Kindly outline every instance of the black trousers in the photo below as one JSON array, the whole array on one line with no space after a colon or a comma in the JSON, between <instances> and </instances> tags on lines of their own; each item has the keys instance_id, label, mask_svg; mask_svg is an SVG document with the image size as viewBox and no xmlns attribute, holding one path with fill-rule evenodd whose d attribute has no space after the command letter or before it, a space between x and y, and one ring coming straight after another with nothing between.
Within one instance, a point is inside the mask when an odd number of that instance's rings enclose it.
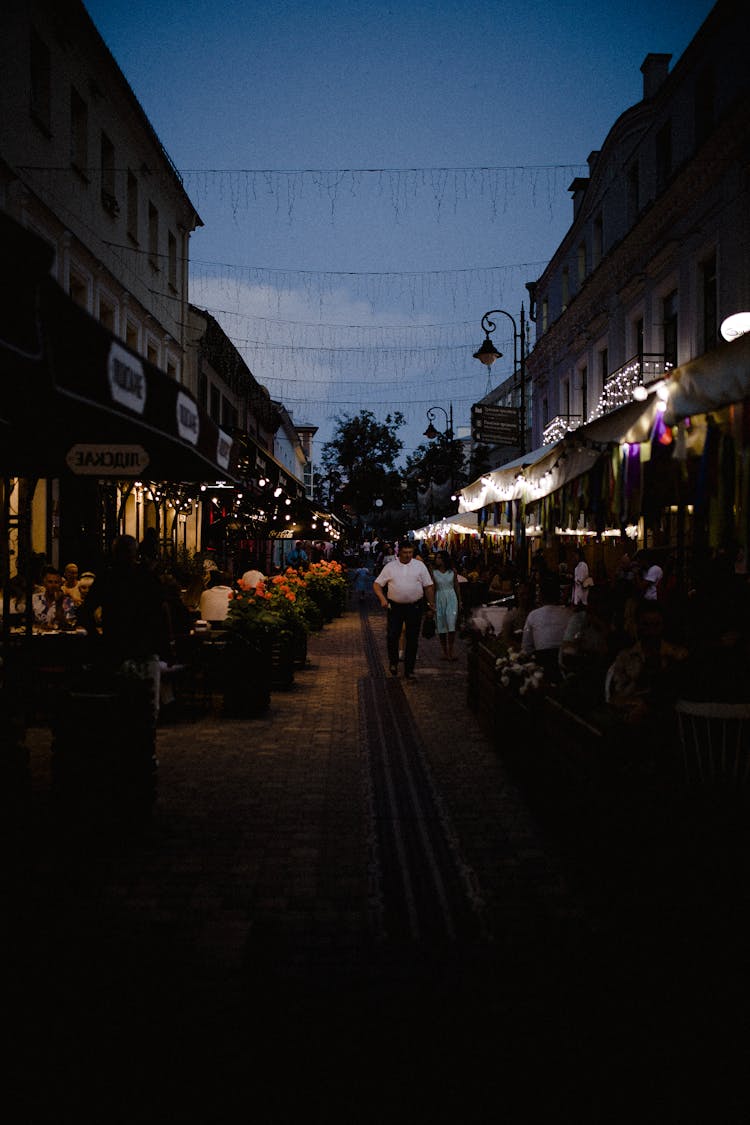
<instances>
[{"instance_id":1,"label":"black trousers","mask_svg":"<svg viewBox=\"0 0 750 1125\"><path fill-rule=\"evenodd\" d=\"M396 603L389 600L388 608L387 632L386 636L389 665L398 665L399 641L403 626L406 625L405 657L404 662L406 675L410 675L414 670L417 654L420 626L423 610L423 600L413 603Z\"/></svg>"}]
</instances>

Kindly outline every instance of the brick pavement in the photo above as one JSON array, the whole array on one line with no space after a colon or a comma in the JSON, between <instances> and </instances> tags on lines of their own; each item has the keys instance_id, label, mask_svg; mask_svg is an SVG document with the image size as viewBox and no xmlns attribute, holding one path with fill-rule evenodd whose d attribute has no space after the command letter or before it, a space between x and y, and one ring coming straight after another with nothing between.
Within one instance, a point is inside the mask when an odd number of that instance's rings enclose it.
<instances>
[{"instance_id":1,"label":"brick pavement","mask_svg":"<svg viewBox=\"0 0 750 1125\"><path fill-rule=\"evenodd\" d=\"M485 938L455 948L378 944L371 929L370 817L357 688L363 678L380 675L368 664L359 614L355 609L310 639L309 668L297 674L294 690L274 693L267 717L244 721L211 716L159 728L159 798L150 823L125 830L106 825L84 835L54 821L50 796L49 745L43 731L31 732L32 817L15 897L15 1028L32 1049L19 1066L35 1122L54 1100L86 1104L94 1091L108 1111L90 1120L151 1121L163 1114L162 1101L185 1105L184 1118L243 1086L259 1121L291 1121L318 1108L332 1120L427 1120L429 1105L466 1119L459 1107L475 1103L479 1117L516 1096L593 1107L596 1091L618 1082L635 1057L630 1030L644 996L631 969L619 982L610 964L625 945L570 894L551 845L465 705L466 669L463 643L456 664L442 663L437 642L420 642L419 682L403 688L449 828L483 904ZM673 1100L680 1086L664 1023L652 1038L647 1062L663 1054ZM372 605L368 623L384 654L384 619ZM581 1101L580 1068L596 1065L598 1078ZM542 1064L548 1083L534 1081Z\"/></svg>"}]
</instances>

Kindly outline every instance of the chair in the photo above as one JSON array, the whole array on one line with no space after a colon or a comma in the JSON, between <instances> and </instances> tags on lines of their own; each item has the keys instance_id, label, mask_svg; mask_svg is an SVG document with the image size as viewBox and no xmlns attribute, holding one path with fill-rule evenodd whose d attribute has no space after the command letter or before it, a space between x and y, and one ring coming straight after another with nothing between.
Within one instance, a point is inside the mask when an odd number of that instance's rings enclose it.
<instances>
[{"instance_id":1,"label":"chair","mask_svg":"<svg viewBox=\"0 0 750 1125\"><path fill-rule=\"evenodd\" d=\"M679 739L682 751L687 784L737 791L744 789L750 781L750 703L699 702L680 700L675 705Z\"/></svg>"}]
</instances>

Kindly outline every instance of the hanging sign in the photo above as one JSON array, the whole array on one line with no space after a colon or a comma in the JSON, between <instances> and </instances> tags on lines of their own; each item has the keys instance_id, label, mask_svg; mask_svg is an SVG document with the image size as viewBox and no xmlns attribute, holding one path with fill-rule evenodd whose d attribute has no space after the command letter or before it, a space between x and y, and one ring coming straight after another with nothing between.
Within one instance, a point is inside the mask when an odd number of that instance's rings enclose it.
<instances>
[{"instance_id":1,"label":"hanging sign","mask_svg":"<svg viewBox=\"0 0 750 1125\"><path fill-rule=\"evenodd\" d=\"M142 362L114 340L110 347L108 357L108 377L111 396L114 402L142 415L145 409L147 389L146 377Z\"/></svg>"},{"instance_id":2,"label":"hanging sign","mask_svg":"<svg viewBox=\"0 0 750 1125\"><path fill-rule=\"evenodd\" d=\"M472 434L474 440L494 445L505 445L514 446L520 443L519 412L517 408L509 408L483 404L479 403L472 406Z\"/></svg>"},{"instance_id":3,"label":"hanging sign","mask_svg":"<svg viewBox=\"0 0 750 1125\"><path fill-rule=\"evenodd\" d=\"M232 443L232 438L219 428L218 435L216 453L216 462L222 469L227 470L229 466Z\"/></svg>"},{"instance_id":4,"label":"hanging sign","mask_svg":"<svg viewBox=\"0 0 750 1125\"><path fill-rule=\"evenodd\" d=\"M127 445L121 444L109 445L87 444L76 444L66 454L66 463L75 475L90 475L100 477L112 476L117 477L140 476L149 463L149 456L145 449L139 445Z\"/></svg>"},{"instance_id":5,"label":"hanging sign","mask_svg":"<svg viewBox=\"0 0 750 1125\"><path fill-rule=\"evenodd\" d=\"M193 445L197 445L200 428L200 419L197 404L183 392L179 392L176 401L176 420L179 437Z\"/></svg>"}]
</instances>

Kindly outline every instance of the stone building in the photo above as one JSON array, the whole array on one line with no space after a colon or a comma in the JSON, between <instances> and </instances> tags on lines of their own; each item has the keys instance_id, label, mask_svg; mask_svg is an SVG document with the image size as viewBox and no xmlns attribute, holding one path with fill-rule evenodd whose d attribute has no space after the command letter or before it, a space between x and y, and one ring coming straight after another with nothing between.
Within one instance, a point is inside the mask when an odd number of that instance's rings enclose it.
<instances>
[{"instance_id":1,"label":"stone building","mask_svg":"<svg viewBox=\"0 0 750 1125\"><path fill-rule=\"evenodd\" d=\"M156 385L161 378L190 391L187 363L189 239L201 222L176 169L139 102L80 0L9 0L0 19L0 211L51 248L51 277L73 306L83 309L114 341L121 343L137 368L143 360L148 379ZM164 537L179 508L184 542L199 547L199 505L183 496L175 497L168 513L166 493L158 488L122 490L114 478L106 482L72 476L63 465L36 472L41 479L33 488L32 549L60 566L73 558L84 567L96 567L113 532L124 528L140 536L146 526L157 526ZM3 267L6 284L15 272L20 286L24 265L7 249ZM178 394L183 411L199 417L191 396ZM84 396L90 392L82 364L77 389ZM94 440L104 440L105 425ZM10 507L24 502L14 496Z\"/></svg>"},{"instance_id":2,"label":"stone building","mask_svg":"<svg viewBox=\"0 0 750 1125\"><path fill-rule=\"evenodd\" d=\"M538 447L630 400L636 387L647 386L668 371L716 347L722 320L736 311L750 308L750 182L747 175L750 146L750 76L744 44L746 20L734 0L719 0L671 72L669 54L649 54L642 65L643 99L619 116L600 147L588 156L589 175L572 181L573 223L540 277L529 285L536 340L527 361L533 447Z\"/></svg>"}]
</instances>

